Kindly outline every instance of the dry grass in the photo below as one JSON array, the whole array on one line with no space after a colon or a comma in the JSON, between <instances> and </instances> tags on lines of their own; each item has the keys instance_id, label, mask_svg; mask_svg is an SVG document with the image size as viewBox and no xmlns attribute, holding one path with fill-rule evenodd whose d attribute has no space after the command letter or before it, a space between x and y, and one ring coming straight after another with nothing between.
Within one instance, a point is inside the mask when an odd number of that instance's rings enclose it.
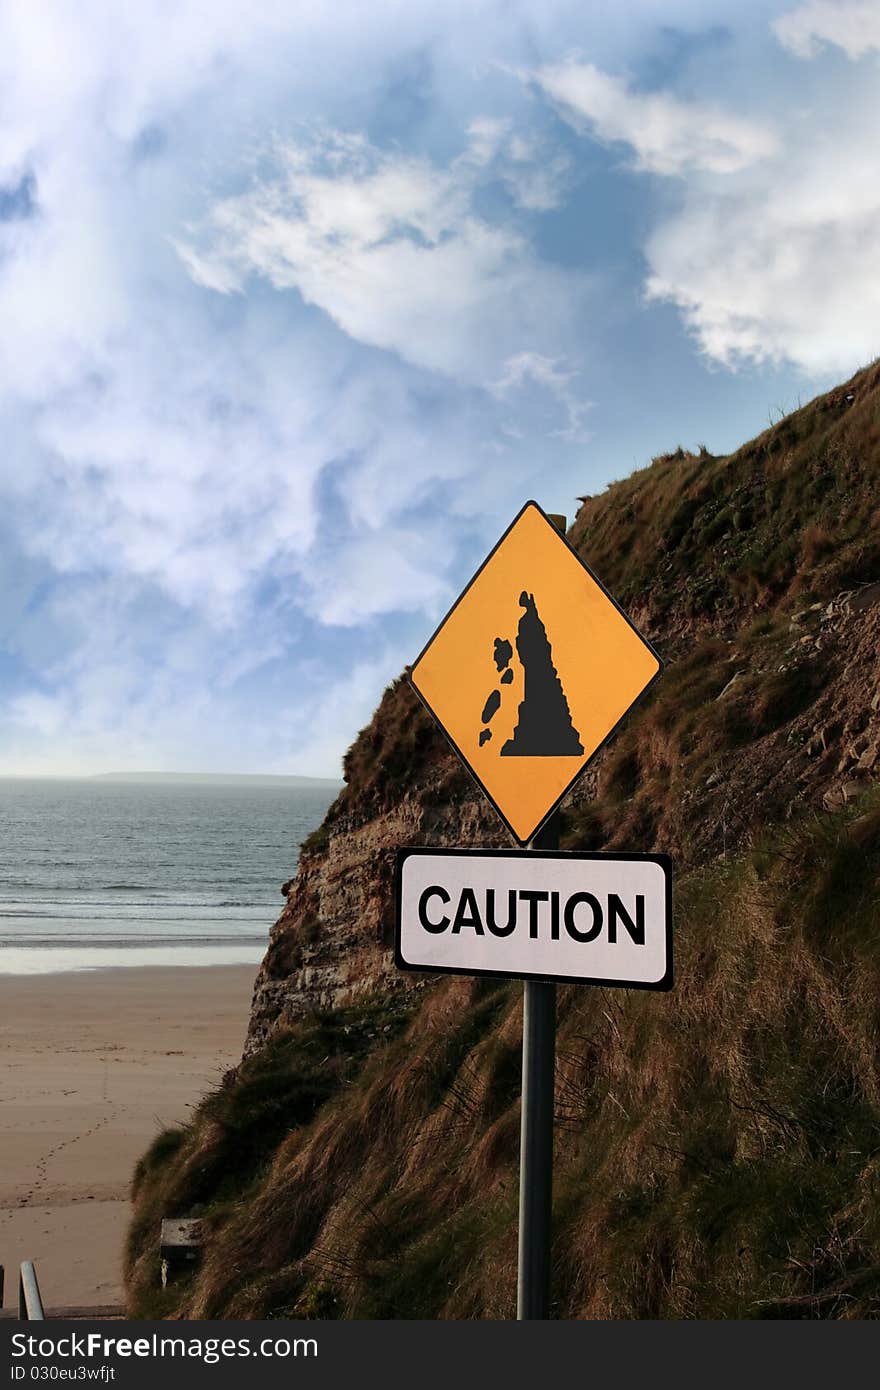
<instances>
[{"instance_id":1,"label":"dry grass","mask_svg":"<svg viewBox=\"0 0 880 1390\"><path fill-rule=\"evenodd\" d=\"M568 537L660 650L669 664L644 714L629 720L617 771L603 772L611 800L572 818L569 846L602 842L651 844L681 786L711 772L718 754L762 735L750 721L746 691L719 709L711 702L738 666L747 664L759 673L778 663L790 612L876 578L880 571L880 525L876 524L880 486L880 363L873 363L836 390L818 397L730 456L675 449L583 504ZM389 685L373 717L347 753L344 764L346 787L304 850L321 854L336 828L352 828L429 787L431 805L454 805L473 799L472 783L403 678ZM622 822L617 813L638 763L640 795Z\"/></svg>"},{"instance_id":2,"label":"dry grass","mask_svg":"<svg viewBox=\"0 0 880 1390\"><path fill-rule=\"evenodd\" d=\"M829 675L823 650L792 658L791 613L880 575L877 495L880 469L880 368L875 363L838 391L806 406L727 459L676 450L583 506L571 535L603 580L673 658L662 681L598 765L594 794L568 809L566 846L673 844L691 866L707 858L706 808L737 818L723 856L679 876L676 905L677 986L671 995L567 987L559 993L553 1306L559 1317L852 1317L880 1315L880 932L880 801L875 793L833 815L806 814L764 832L751 813L763 739L788 750L792 722L817 700ZM160 1137L138 1168L128 1259L129 1292L135 1314L210 1317L511 1317L514 1307L520 991L516 985L449 979L401 998L378 997L356 1010L309 1017L271 1038L183 1129ZM346 787L304 853L314 866L336 830L354 828L408 797L419 799L427 834L441 806L454 817L473 795L465 776L403 681L397 681L345 758ZM162 1294L157 1290L160 1216L201 1212L212 1233L201 1270ZM708 800L701 790L754 755L744 810ZM295 948L279 936L272 978L296 968ZM779 818L798 805L793 787Z\"/></svg>"},{"instance_id":3,"label":"dry grass","mask_svg":"<svg viewBox=\"0 0 880 1390\"><path fill-rule=\"evenodd\" d=\"M868 580L880 570L880 534L865 524L876 507L880 454L880 366L875 363L856 374L846 386L812 401L730 456L676 452L656 458L651 467L612 485L600 496L589 499L578 515L570 537L622 603L639 614L647 628L662 638L676 635L698 622L739 626L746 611L784 607L807 591L821 597ZM844 402L848 390L855 392L852 404Z\"/></svg>"},{"instance_id":4,"label":"dry grass","mask_svg":"<svg viewBox=\"0 0 880 1390\"><path fill-rule=\"evenodd\" d=\"M880 1074L878 1066L880 803L876 796L835 816L812 817L765 841L746 856L695 872L677 888L677 987L670 996L571 988L561 991L557 1078L554 1310L559 1317L700 1317L859 1316L880 1314ZM173 1304L190 1316L510 1317L514 1306L520 1004L518 987L455 979L431 987L385 1035L382 1008L315 1019L276 1039L244 1068L237 1083L207 1100L189 1128L147 1159L138 1180L129 1278L135 1312L156 1310L155 1223L167 1211L203 1211L213 1231L203 1269L191 1283L178 1284ZM266 1114L253 1099L273 1093L285 1118L270 1140ZM248 1157L254 1135L264 1163L256 1169ZM324 1094L311 1111L302 1098Z\"/></svg>"}]
</instances>

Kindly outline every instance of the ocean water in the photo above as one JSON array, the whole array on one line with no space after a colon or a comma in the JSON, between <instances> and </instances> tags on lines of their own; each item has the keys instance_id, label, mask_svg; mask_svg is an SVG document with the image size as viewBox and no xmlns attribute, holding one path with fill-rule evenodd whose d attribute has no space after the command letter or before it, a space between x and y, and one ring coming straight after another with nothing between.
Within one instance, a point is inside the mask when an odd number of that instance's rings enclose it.
<instances>
[{"instance_id":1,"label":"ocean water","mask_svg":"<svg viewBox=\"0 0 880 1390\"><path fill-rule=\"evenodd\" d=\"M0 973L23 974L137 965L258 964L265 950L268 931L283 906L280 885L295 872L301 842L320 822L339 788L253 783L126 783L96 780L46 780L0 779Z\"/></svg>"}]
</instances>

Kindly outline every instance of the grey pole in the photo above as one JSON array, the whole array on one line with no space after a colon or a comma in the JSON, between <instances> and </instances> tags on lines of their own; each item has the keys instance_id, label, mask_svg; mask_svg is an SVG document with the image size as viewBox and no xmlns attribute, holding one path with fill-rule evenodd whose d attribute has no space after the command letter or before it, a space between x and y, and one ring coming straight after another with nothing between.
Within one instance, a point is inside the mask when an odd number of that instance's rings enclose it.
<instances>
[{"instance_id":1,"label":"grey pole","mask_svg":"<svg viewBox=\"0 0 880 1390\"><path fill-rule=\"evenodd\" d=\"M556 985L548 982L530 980L524 981L519 1212L518 1283L517 1320L545 1319L549 1316L555 1057ZM555 850L559 848L559 814L555 811L528 847L535 849ZM555 515L550 518L564 534L567 519Z\"/></svg>"},{"instance_id":2,"label":"grey pole","mask_svg":"<svg viewBox=\"0 0 880 1390\"><path fill-rule=\"evenodd\" d=\"M556 984L533 980L524 981L521 1134L520 1161L518 1283L517 1319L547 1319L549 1307L554 1099ZM555 813L542 833L531 842L531 848L558 849L558 820Z\"/></svg>"},{"instance_id":3,"label":"grey pole","mask_svg":"<svg viewBox=\"0 0 880 1390\"><path fill-rule=\"evenodd\" d=\"M19 1297L19 1320L43 1320L45 1316L35 1268L32 1261L23 1261L20 1266Z\"/></svg>"}]
</instances>

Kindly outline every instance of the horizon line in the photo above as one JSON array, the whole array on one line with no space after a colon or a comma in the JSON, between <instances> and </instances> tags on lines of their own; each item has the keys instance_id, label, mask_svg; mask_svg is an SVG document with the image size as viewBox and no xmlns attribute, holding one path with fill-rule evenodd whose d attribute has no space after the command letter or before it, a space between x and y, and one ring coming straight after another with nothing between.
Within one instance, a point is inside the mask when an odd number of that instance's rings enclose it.
<instances>
[{"instance_id":1,"label":"horizon line","mask_svg":"<svg viewBox=\"0 0 880 1390\"><path fill-rule=\"evenodd\" d=\"M323 782L337 784L343 784L343 776L331 777L316 774L292 773L287 774L198 771L135 770L95 772L0 772L0 780L173 780L235 780L289 782Z\"/></svg>"}]
</instances>

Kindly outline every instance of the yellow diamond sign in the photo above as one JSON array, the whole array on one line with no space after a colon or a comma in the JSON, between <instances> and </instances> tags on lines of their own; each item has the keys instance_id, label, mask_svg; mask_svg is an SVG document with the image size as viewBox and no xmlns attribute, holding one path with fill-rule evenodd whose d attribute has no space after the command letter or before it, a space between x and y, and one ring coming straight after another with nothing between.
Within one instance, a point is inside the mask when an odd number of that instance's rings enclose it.
<instances>
[{"instance_id":1,"label":"yellow diamond sign","mask_svg":"<svg viewBox=\"0 0 880 1390\"><path fill-rule=\"evenodd\" d=\"M528 502L484 562L415 662L409 677L416 691L520 844L531 839L628 711L663 669L659 657L537 504Z\"/></svg>"}]
</instances>

